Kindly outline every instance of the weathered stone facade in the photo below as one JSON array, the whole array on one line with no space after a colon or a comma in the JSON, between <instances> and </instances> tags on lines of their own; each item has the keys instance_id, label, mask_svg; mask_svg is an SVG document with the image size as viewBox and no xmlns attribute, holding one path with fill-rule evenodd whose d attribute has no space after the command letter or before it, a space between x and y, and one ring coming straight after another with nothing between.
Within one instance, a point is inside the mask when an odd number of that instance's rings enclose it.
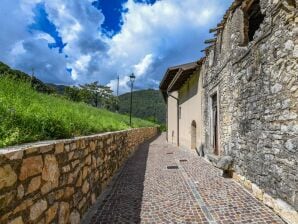
<instances>
[{"instance_id":1,"label":"weathered stone facade","mask_svg":"<svg viewBox=\"0 0 298 224\"><path fill-rule=\"evenodd\" d=\"M212 144L210 137L210 100L212 90L216 89L218 98L220 154L225 155L231 155L234 159L234 167L235 171L259 186L266 192L286 201L298 209L298 127L298 39L298 19L295 15L296 8L287 1L278 1L274 4L266 0L260 0L261 13L266 17L256 32L252 41L244 45L240 45L243 41L243 11L244 3L235 8L233 13L228 13L223 29L219 33L214 47L207 54L205 64L207 70L204 75L205 101L205 139L206 149L212 154Z\"/></svg>"},{"instance_id":2,"label":"weathered stone facade","mask_svg":"<svg viewBox=\"0 0 298 224\"><path fill-rule=\"evenodd\" d=\"M298 45L298 31L297 0L238 0L233 3L216 29L210 30L215 33L215 38L206 42L213 44L205 50L206 56L197 63L199 73L198 86L202 84L203 90L199 92L203 102L201 107L198 100L193 106L194 112L203 109L202 126L196 128L204 129L200 141L202 145L197 145L197 149L204 149L205 158L215 161L226 154L233 158L234 177L263 202L274 209L289 222L297 221L298 199ZM161 90L166 94L176 85L175 91L177 91L177 77L172 78L166 73L167 77L162 81ZM283 214L282 207L289 211L294 211L290 214ZM187 82L179 86L180 92L184 89ZM274 198L274 205L269 201Z\"/></svg>"},{"instance_id":3,"label":"weathered stone facade","mask_svg":"<svg viewBox=\"0 0 298 224\"><path fill-rule=\"evenodd\" d=\"M1 149L0 154L0 223L20 224L23 223L80 223L80 220L88 208L95 202L97 198L108 183L114 174L134 151L140 143L157 135L157 128L142 128L122 131L72 139L45 143L31 146L6 149Z\"/></svg>"}]
</instances>

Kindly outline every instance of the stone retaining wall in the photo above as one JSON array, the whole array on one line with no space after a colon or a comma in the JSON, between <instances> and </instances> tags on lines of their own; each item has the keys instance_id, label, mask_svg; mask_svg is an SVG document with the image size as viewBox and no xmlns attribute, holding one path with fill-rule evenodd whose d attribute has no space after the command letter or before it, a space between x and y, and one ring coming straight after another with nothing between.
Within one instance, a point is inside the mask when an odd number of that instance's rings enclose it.
<instances>
[{"instance_id":1,"label":"stone retaining wall","mask_svg":"<svg viewBox=\"0 0 298 224\"><path fill-rule=\"evenodd\" d=\"M0 150L0 223L62 223L79 223L80 219L89 207L94 203L114 174L136 148L141 143L157 135L157 128L142 128L132 130L109 133L67 140L61 140L53 142L48 142L37 145L29 146L21 146L17 148L4 149Z\"/></svg>"}]
</instances>

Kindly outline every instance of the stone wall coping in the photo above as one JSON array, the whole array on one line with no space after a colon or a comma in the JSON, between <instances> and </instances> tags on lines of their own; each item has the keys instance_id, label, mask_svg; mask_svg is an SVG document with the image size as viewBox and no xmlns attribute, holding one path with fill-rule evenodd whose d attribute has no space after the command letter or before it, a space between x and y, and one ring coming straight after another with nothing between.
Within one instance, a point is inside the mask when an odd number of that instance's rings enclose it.
<instances>
[{"instance_id":1,"label":"stone wall coping","mask_svg":"<svg viewBox=\"0 0 298 224\"><path fill-rule=\"evenodd\" d=\"M61 143L69 144L79 140L89 140L96 139L99 137L107 136L111 134L114 134L128 132L135 130L140 130L148 128L157 128L154 126L150 127L132 128L128 129L116 131L106 132L90 135L84 136L77 136L72 138L64 139L48 140L22 144L18 145L11 146L3 148L0 148L0 156L5 154L10 153L27 150L29 149L36 148L45 147Z\"/></svg>"}]
</instances>

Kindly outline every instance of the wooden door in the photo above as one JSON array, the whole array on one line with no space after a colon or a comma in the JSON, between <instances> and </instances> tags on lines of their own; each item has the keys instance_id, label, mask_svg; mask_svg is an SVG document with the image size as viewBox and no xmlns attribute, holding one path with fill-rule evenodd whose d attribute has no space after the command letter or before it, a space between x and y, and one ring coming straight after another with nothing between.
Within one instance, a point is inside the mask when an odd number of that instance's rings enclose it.
<instances>
[{"instance_id":1,"label":"wooden door","mask_svg":"<svg viewBox=\"0 0 298 224\"><path fill-rule=\"evenodd\" d=\"M196 122L194 121L192 121L191 128L191 149L196 149Z\"/></svg>"},{"instance_id":2,"label":"wooden door","mask_svg":"<svg viewBox=\"0 0 298 224\"><path fill-rule=\"evenodd\" d=\"M218 142L218 115L217 98L217 94L214 94L212 97L212 122L213 142L213 147L214 153L215 155L219 155Z\"/></svg>"}]
</instances>

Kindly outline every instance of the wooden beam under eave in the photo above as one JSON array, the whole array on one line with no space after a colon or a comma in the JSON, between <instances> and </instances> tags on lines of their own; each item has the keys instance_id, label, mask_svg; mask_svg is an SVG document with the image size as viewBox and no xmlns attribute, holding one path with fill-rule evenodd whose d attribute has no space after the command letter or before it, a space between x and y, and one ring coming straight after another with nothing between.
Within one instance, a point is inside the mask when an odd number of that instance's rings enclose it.
<instances>
[{"instance_id":1,"label":"wooden beam under eave","mask_svg":"<svg viewBox=\"0 0 298 224\"><path fill-rule=\"evenodd\" d=\"M211 48L215 46L216 45L211 45L207 47L204 49L200 51L202 52L206 52L210 50Z\"/></svg>"},{"instance_id":2,"label":"wooden beam under eave","mask_svg":"<svg viewBox=\"0 0 298 224\"><path fill-rule=\"evenodd\" d=\"M223 26L219 26L215 28L209 30L209 33L217 32L222 29L223 29Z\"/></svg>"},{"instance_id":3,"label":"wooden beam under eave","mask_svg":"<svg viewBox=\"0 0 298 224\"><path fill-rule=\"evenodd\" d=\"M217 40L217 38L213 38L215 39L210 39L205 41L204 43L206 44L215 43Z\"/></svg>"}]
</instances>

